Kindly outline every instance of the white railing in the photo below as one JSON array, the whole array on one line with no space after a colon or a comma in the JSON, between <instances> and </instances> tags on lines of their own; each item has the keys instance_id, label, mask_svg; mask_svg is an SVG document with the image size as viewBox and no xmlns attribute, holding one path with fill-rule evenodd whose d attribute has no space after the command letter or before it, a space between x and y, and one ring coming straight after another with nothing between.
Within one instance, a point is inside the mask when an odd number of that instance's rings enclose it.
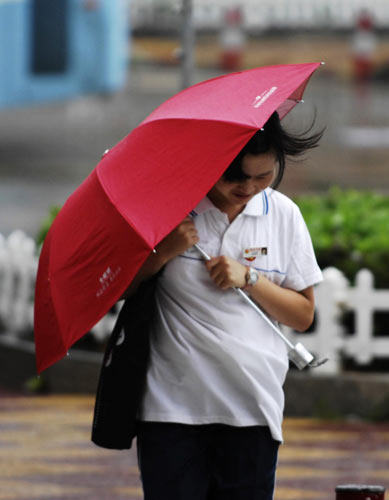
<instances>
[{"instance_id":1,"label":"white railing","mask_svg":"<svg viewBox=\"0 0 389 500\"><path fill-rule=\"evenodd\" d=\"M337 28L354 28L357 17L361 11L366 9L370 12L377 27L386 27L389 20L389 6L386 0L344 0L340 2L336 0L239 0L215 0L211 2L207 0L192 0L194 23L197 29L220 29L225 25L225 10L240 6L243 17L243 28L253 29L280 28L320 28L324 27ZM172 0L131 0L129 7L131 25L136 28L174 29L177 25L178 17L180 13L180 3Z\"/></svg>"},{"instance_id":2,"label":"white railing","mask_svg":"<svg viewBox=\"0 0 389 500\"><path fill-rule=\"evenodd\" d=\"M21 231L17 230L12 233L6 239L0 234L0 323L4 326L7 331L20 335L24 333L27 329L32 328L33 320L33 296L38 259L36 246L35 242Z\"/></svg>"},{"instance_id":3,"label":"white railing","mask_svg":"<svg viewBox=\"0 0 389 500\"><path fill-rule=\"evenodd\" d=\"M375 290L372 272L365 269L360 270L356 277L355 285L351 286L342 273L335 268L326 268L324 272L324 281L316 287L316 320L314 330L309 333L298 334L286 328L285 333L293 343L300 341L316 356L328 356L329 362L317 370L311 370L313 374L335 374L340 372L342 357L346 356L361 366L369 364L373 359L389 357L389 324L387 336L374 337L374 312L379 311L389 311L389 290ZM7 334L22 338L27 332L31 333L33 328L33 306L35 279L38 262L38 250L33 240L21 231L15 231L5 239L0 233L0 323ZM117 314L108 314L92 329L92 333L98 341L103 342L111 332L116 319ZM344 311L353 311L355 316L355 331L346 335L340 319Z\"/></svg>"},{"instance_id":4,"label":"white railing","mask_svg":"<svg viewBox=\"0 0 389 500\"><path fill-rule=\"evenodd\" d=\"M362 269L357 273L354 286L350 286L349 282L340 271L335 268L326 268L324 272L324 280L317 288L315 293L317 317L314 332L307 334L299 334L287 332L291 340L300 341L315 354L329 357L329 362L320 368L320 373L336 374L340 372L342 357L351 358L358 366L366 366L375 359L384 358L389 358L389 323L387 327L387 332L379 337L374 337L374 312L389 312L389 290L378 290L374 288L374 276L368 269ZM342 315L346 311L354 313L354 331L346 334L340 320Z\"/></svg>"},{"instance_id":5,"label":"white railing","mask_svg":"<svg viewBox=\"0 0 389 500\"><path fill-rule=\"evenodd\" d=\"M21 338L33 332L33 317L35 282L39 257L39 250L34 240L22 231L16 230L6 238L0 233L0 329L2 328L8 333ZM108 314L95 325L91 332L98 341L103 342L111 332L116 320L116 315Z\"/></svg>"}]
</instances>

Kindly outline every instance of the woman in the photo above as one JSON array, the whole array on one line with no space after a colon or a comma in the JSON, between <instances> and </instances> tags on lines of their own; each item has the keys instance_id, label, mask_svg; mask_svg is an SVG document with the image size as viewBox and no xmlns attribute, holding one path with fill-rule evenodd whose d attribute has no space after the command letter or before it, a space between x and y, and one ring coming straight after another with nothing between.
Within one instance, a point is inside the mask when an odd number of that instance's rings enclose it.
<instances>
[{"instance_id":1,"label":"woman","mask_svg":"<svg viewBox=\"0 0 389 500\"><path fill-rule=\"evenodd\" d=\"M294 157L317 145L321 133L306 137L289 135L282 127L278 115L274 113L261 131L256 133L193 212L194 217L187 217L160 243L141 269L129 289L129 294L143 281L161 271L156 292L156 317L151 330L151 357L145 393L139 417L138 453L145 500L269 500L273 498L278 448L282 440L283 384L288 367L286 346L264 321L233 291L235 287L242 288L272 319L300 331L307 329L312 322L314 313L314 285L322 279L306 226L296 205L285 196L269 188L278 186L284 173L286 157ZM194 247L198 242L212 258L205 263Z\"/></svg>"}]
</instances>

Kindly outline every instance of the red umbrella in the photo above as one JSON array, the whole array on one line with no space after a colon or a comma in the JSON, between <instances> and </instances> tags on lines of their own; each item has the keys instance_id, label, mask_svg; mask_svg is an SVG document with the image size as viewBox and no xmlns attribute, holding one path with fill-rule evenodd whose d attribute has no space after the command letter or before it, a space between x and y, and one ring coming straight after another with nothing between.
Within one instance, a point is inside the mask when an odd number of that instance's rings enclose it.
<instances>
[{"instance_id":1,"label":"red umbrella","mask_svg":"<svg viewBox=\"0 0 389 500\"><path fill-rule=\"evenodd\" d=\"M203 82L186 89L168 100L151 113L143 122L106 154L88 177L69 198L55 220L44 243L40 259L36 285L34 329L38 372L40 372L64 356L70 347L102 318L122 294L152 250L201 200L246 143L265 123L276 109L282 119L301 98L310 77L321 63L309 63L264 67L231 74Z\"/></svg>"}]
</instances>

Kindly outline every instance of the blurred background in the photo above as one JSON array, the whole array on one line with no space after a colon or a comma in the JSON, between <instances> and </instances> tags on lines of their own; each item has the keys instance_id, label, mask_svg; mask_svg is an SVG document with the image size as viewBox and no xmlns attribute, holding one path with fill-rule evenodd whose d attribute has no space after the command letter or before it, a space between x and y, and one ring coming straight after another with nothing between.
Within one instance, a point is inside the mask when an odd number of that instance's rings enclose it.
<instances>
[{"instance_id":1,"label":"blurred background","mask_svg":"<svg viewBox=\"0 0 389 500\"><path fill-rule=\"evenodd\" d=\"M297 130L309 127L315 118L314 130L326 129L321 146L309 153L304 162L289 164L280 190L297 201L307 222L325 279L316 289L317 310L313 326L307 333L285 332L293 342L301 341L314 355L330 357L330 361L316 370L290 370L286 383L286 444L281 451L277 500L334 498L334 486L342 482L381 483L388 479L389 362L389 1L381 0L0 0L0 416L1 444L0 499L55 498L142 498L135 454L108 454L89 443L93 411L93 395L96 390L103 350L118 313L114 309L70 350L70 355L36 377L33 335L34 286L41 242L60 207L95 167L105 150L111 148L139 124L160 103L191 84L226 73L272 64L324 62L309 83L303 100L285 120L285 126Z\"/></svg>"},{"instance_id":2,"label":"blurred background","mask_svg":"<svg viewBox=\"0 0 389 500\"><path fill-rule=\"evenodd\" d=\"M305 164L291 167L281 189L289 195L311 192L326 192L331 185L388 191L389 185L387 166L389 139L389 4L381 0L247 0L243 1L167 0L1 0L0 5L0 211L0 230L5 236L18 227L34 237L50 206L62 203L96 165L105 149L111 147L127 134L157 105L184 86L224 73L263 65L320 61L327 63L314 76L307 89L305 102L287 118L293 124L308 126L316 113L316 128L327 127L322 147L312 153Z\"/></svg>"},{"instance_id":3,"label":"blurred background","mask_svg":"<svg viewBox=\"0 0 389 500\"><path fill-rule=\"evenodd\" d=\"M298 202L310 230L319 262L323 269L331 268L319 296L317 318L306 341L314 352L330 353L332 361L325 370L331 374L354 370L386 373L389 369L389 290L388 172L389 148L389 3L385 0L217 0L211 2L199 0L0 0L0 329L3 342L9 333L20 341L32 340L33 288L40 245L52 220L59 208L95 167L105 150L111 148L133 129L159 104L188 85L223 74L264 65L312 62L319 61L324 63L310 81L303 100L285 120L285 126L296 130L307 129L315 119L314 130L326 129L321 146L309 153L305 161L289 164L280 190ZM101 352L114 317L96 326L95 338L82 346Z\"/></svg>"}]
</instances>

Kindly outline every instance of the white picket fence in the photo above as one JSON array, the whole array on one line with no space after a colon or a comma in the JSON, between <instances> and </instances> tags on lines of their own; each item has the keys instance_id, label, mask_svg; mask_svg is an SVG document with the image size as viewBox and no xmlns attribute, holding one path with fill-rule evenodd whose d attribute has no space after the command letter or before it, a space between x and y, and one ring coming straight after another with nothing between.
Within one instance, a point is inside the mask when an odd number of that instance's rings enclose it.
<instances>
[{"instance_id":1,"label":"white picket fence","mask_svg":"<svg viewBox=\"0 0 389 500\"><path fill-rule=\"evenodd\" d=\"M389 311L389 290L374 290L373 274L364 268L357 275L355 285L351 286L342 273L335 268L326 268L324 272L324 280L316 289L316 306L317 316L314 330L306 334L298 334L286 328L285 333L293 343L301 342L315 355L328 357L330 361L318 370L312 370L312 374L336 374L340 372L342 357L346 356L361 366L369 364L375 358L389 358L389 325L387 336L374 337L373 314L377 311ZM33 330L33 309L35 278L38 264L38 250L34 241L21 231L17 230L5 238L0 234L0 323L7 334L16 337L22 338ZM111 332L116 319L116 314L108 314L92 329L92 333L98 341L103 342ZM344 311L353 311L355 315L355 332L346 335L340 319Z\"/></svg>"},{"instance_id":2,"label":"white picket fence","mask_svg":"<svg viewBox=\"0 0 389 500\"><path fill-rule=\"evenodd\" d=\"M323 271L324 281L318 285L315 291L316 305L316 322L314 332L307 334L303 334L287 331L288 337L295 342L300 341L313 353L319 356L327 356L330 360L317 371L312 371L313 374L323 373L334 374L341 372L341 361L343 357L351 358L357 365L365 366L371 363L374 359L389 358L389 323L387 327L387 335L374 338L374 312L379 311L389 312L389 290L374 289L374 275L368 269L362 269L357 273L354 287L350 284L343 274L337 268L328 268ZM354 331L346 334L345 329L341 321L341 315L347 311L354 312Z\"/></svg>"},{"instance_id":3,"label":"white picket fence","mask_svg":"<svg viewBox=\"0 0 389 500\"><path fill-rule=\"evenodd\" d=\"M37 251L35 242L21 231L17 230L12 233L6 239L0 232L0 324L4 326L7 331L16 335L20 335L33 324L33 297L36 271L38 262Z\"/></svg>"},{"instance_id":4,"label":"white picket fence","mask_svg":"<svg viewBox=\"0 0 389 500\"><path fill-rule=\"evenodd\" d=\"M243 28L257 31L262 29L281 28L354 28L358 16L362 10L368 10L372 16L377 27L385 28L389 21L389 2L385 0L346 0L288 0L215 0L211 2L207 0L192 0L193 19L196 29L220 29L224 26L226 9L240 7L243 17ZM133 28L177 29L182 1L176 0L129 0L130 21Z\"/></svg>"}]
</instances>

